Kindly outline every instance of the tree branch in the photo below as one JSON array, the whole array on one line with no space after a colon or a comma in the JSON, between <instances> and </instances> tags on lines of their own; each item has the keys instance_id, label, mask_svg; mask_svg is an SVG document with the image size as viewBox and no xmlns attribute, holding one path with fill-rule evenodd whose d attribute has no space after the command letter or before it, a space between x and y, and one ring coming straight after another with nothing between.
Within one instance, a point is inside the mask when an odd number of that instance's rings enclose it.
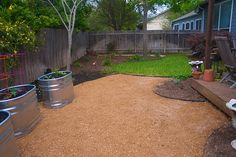
<instances>
[{"instance_id":1,"label":"tree branch","mask_svg":"<svg viewBox=\"0 0 236 157\"><path fill-rule=\"evenodd\" d=\"M58 10L51 1L52 0L47 0L57 13L62 22L67 30L69 30L68 27L65 22L62 16L59 12ZM68 20L68 22L69 22L69 21Z\"/></svg>"}]
</instances>

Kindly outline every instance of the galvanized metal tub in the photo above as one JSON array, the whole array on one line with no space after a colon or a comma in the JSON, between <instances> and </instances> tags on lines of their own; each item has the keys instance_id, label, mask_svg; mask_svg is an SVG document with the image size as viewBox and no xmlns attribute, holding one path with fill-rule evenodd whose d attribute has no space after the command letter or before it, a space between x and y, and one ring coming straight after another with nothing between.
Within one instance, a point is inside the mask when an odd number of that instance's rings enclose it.
<instances>
[{"instance_id":1,"label":"galvanized metal tub","mask_svg":"<svg viewBox=\"0 0 236 157\"><path fill-rule=\"evenodd\" d=\"M11 117L15 136L17 137L21 137L31 132L36 125L40 120L40 111L38 107L37 100L36 91L36 87L33 85L32 85L27 84L23 85L14 86L7 88L8 89L15 88L22 89L23 87L26 91L24 95L23 93L22 95L15 98L4 100L0 100L0 110L8 111L11 113L12 119ZM0 91L1 92L2 92L7 89L5 89L1 90Z\"/></svg>"},{"instance_id":2,"label":"galvanized metal tub","mask_svg":"<svg viewBox=\"0 0 236 157\"><path fill-rule=\"evenodd\" d=\"M66 105L67 105L72 102L74 98L74 94L72 76L72 72L66 71L60 71L62 72L66 74L66 75L59 78L49 79L47 79L52 73L47 74L42 76L38 78L39 82L39 86L42 93L42 100L45 106L49 108L53 108L54 109L63 107Z\"/></svg>"},{"instance_id":3,"label":"galvanized metal tub","mask_svg":"<svg viewBox=\"0 0 236 157\"><path fill-rule=\"evenodd\" d=\"M13 127L11 121L11 114L9 112L5 111L0 111L0 156L7 157L19 157L19 155L17 147L15 141L14 132Z\"/></svg>"}]
</instances>

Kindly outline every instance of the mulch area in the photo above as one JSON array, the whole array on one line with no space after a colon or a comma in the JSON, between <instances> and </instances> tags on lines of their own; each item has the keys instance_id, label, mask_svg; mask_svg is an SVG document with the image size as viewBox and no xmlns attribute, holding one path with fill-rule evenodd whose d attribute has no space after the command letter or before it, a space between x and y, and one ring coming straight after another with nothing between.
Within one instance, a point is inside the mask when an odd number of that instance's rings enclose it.
<instances>
[{"instance_id":1,"label":"mulch area","mask_svg":"<svg viewBox=\"0 0 236 157\"><path fill-rule=\"evenodd\" d=\"M209 137L206 145L205 146L204 153L204 157L235 157L236 155L236 150L232 148L231 143L232 140L236 139L236 129L234 129L231 125L221 128L220 128L214 131L210 137Z\"/></svg>"},{"instance_id":2,"label":"mulch area","mask_svg":"<svg viewBox=\"0 0 236 157\"><path fill-rule=\"evenodd\" d=\"M207 100L195 90L191 87L191 81L190 79L186 79L188 80L178 82L175 80L169 80L160 85L157 86L155 92L157 94L161 96L169 98L182 100L186 101L203 102Z\"/></svg>"},{"instance_id":3,"label":"mulch area","mask_svg":"<svg viewBox=\"0 0 236 157\"><path fill-rule=\"evenodd\" d=\"M105 57L105 55L86 55L78 60L79 64L80 62L80 67L72 66L73 77L74 81L74 85L88 81L94 80L100 78L107 76L107 74L102 73L102 68L103 70L105 66L103 66L103 61ZM117 64L126 61L128 58L128 56L123 56L117 55L113 57L112 58L112 64Z\"/></svg>"}]
</instances>

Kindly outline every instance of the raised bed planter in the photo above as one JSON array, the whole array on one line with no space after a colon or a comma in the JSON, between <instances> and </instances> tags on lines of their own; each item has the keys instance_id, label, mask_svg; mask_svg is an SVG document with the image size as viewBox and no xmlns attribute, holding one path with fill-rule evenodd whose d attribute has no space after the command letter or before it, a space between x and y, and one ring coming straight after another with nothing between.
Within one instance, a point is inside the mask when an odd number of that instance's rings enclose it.
<instances>
[{"instance_id":1,"label":"raised bed planter","mask_svg":"<svg viewBox=\"0 0 236 157\"><path fill-rule=\"evenodd\" d=\"M15 141L14 132L13 127L11 121L11 114L9 112L5 111L0 111L0 156L9 157L19 157L19 155Z\"/></svg>"},{"instance_id":2,"label":"raised bed planter","mask_svg":"<svg viewBox=\"0 0 236 157\"><path fill-rule=\"evenodd\" d=\"M45 106L49 108L59 108L63 107L68 104L72 102L74 98L74 94L72 76L72 72L66 71L61 71L57 72L53 72L42 76L38 78L39 82L39 86L41 90L42 94L42 100Z\"/></svg>"},{"instance_id":3,"label":"raised bed planter","mask_svg":"<svg viewBox=\"0 0 236 157\"><path fill-rule=\"evenodd\" d=\"M26 84L27 85L20 85L7 88L0 90L0 110L9 111L11 114L12 118L12 122L14 130L14 133L16 137L21 137L31 132L36 125L40 120L40 111L37 104L36 88L34 85L30 85Z\"/></svg>"}]
</instances>

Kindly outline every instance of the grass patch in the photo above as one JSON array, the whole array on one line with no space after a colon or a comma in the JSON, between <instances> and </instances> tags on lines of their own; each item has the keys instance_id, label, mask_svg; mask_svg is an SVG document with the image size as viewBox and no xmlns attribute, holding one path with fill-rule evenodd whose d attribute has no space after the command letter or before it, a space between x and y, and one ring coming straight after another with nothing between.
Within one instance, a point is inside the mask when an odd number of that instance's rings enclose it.
<instances>
[{"instance_id":1,"label":"grass patch","mask_svg":"<svg viewBox=\"0 0 236 157\"><path fill-rule=\"evenodd\" d=\"M189 61L188 57L182 54L171 54L163 58L155 60L149 60L133 61L123 62L125 63L111 65L110 67L105 68L103 72L108 73L117 73L130 74L134 74L150 76L157 76L181 78L186 78L190 76L191 76L191 68L187 61Z\"/></svg>"}]
</instances>

